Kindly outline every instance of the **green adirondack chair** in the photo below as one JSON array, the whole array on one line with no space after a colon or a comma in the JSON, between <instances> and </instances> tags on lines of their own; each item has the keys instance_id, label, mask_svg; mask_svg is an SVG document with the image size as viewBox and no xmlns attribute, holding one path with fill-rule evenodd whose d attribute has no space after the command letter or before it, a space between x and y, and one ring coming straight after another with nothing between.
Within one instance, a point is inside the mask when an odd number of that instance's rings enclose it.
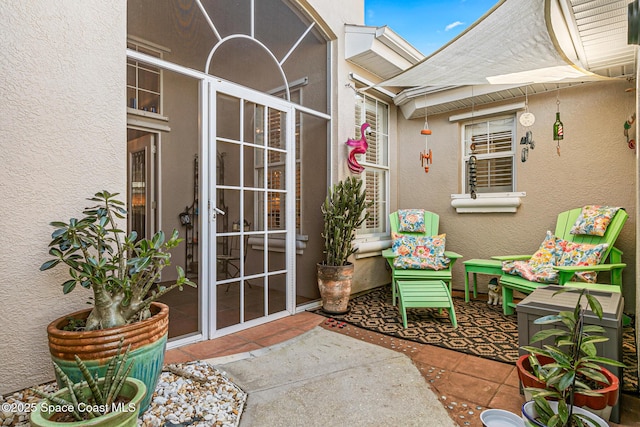
<instances>
[{"instance_id":1,"label":"green adirondack chair","mask_svg":"<svg viewBox=\"0 0 640 427\"><path fill-rule=\"evenodd\" d=\"M622 261L622 252L614 245L629 215L623 209L619 209L610 222L603 236L576 234L570 234L571 229L583 209L577 208L559 214L556 224L555 236L571 242L589 244L596 244L609 243L608 248L603 254L599 264L594 266L557 266L553 268L558 271L558 285L568 286L613 292L620 292L622 288L622 270L627 266ZM549 285L545 283L533 282L516 275L502 273L500 280L503 297L503 311L505 315L513 314L515 306L513 302L513 291L516 290L528 295L538 287ZM610 284L580 282L571 280L575 273L584 271L609 272ZM505 256L494 256L491 258L502 261L528 260L532 255L509 255Z\"/></svg>"},{"instance_id":2,"label":"green adirondack chair","mask_svg":"<svg viewBox=\"0 0 640 427\"><path fill-rule=\"evenodd\" d=\"M404 270L394 268L394 259L396 256L391 248L383 251L382 255L388 262L391 268L392 274L392 292L393 304L396 305L397 291L397 281L423 280L428 281L435 281L440 280L446 283L451 294L452 268L456 260L463 256L459 254L451 251L445 251L445 256L449 258L451 261L447 269L439 270ZM391 232L400 234L426 237L438 235L439 223L439 215L425 210L425 233L398 233L399 221L397 211L389 215Z\"/></svg>"}]
</instances>

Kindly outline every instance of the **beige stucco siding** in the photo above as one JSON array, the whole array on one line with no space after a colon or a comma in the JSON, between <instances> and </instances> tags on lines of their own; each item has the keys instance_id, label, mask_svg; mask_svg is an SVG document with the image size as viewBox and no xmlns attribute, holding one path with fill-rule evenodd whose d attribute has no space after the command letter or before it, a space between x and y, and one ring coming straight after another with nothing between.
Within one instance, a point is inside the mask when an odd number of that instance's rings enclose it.
<instances>
[{"instance_id":1,"label":"beige stucco siding","mask_svg":"<svg viewBox=\"0 0 640 427\"><path fill-rule=\"evenodd\" d=\"M560 90L560 109L566 135L561 144L561 157L556 154L556 145L552 138L552 130L556 109L556 92L529 96L529 110L537 116L532 131L536 144L534 150L530 150L528 162L522 163L519 158L521 148L518 144L517 177L517 190L527 193L517 213L471 214L458 214L451 205L451 194L460 193L461 183L459 159L461 155L459 123L449 121L449 116L464 112L458 111L428 118L433 134L428 141L434 158L428 175L421 169L417 155L424 147L424 139L419 134L424 120L399 121L398 174L397 200L399 208L424 208L440 214L440 230L447 233L447 248L463 254L463 260L511 254L529 254L535 251L544 238L546 230L554 231L556 217L559 212L589 204L601 204L625 207L630 216L616 245L624 252L623 259L628 265L623 274L626 308L632 309L635 299L635 231L636 223L635 200L635 152L627 147L622 125L634 108L634 93L625 91L630 85L623 81L586 85ZM460 261L454 268L454 288L464 289L464 266ZM524 128L517 124L517 142L523 134ZM486 291L486 279L481 290Z\"/></svg>"},{"instance_id":2,"label":"beige stucco siding","mask_svg":"<svg viewBox=\"0 0 640 427\"><path fill-rule=\"evenodd\" d=\"M53 377L46 336L46 325L57 317L84 307L88 293L78 289L65 298L59 285L65 278L65 272L40 272L39 267L47 258L49 236L52 230L48 223L78 215L87 204L85 198L102 189L124 193L126 182L126 153L125 74L126 4L124 0L105 2L92 0L80 2L68 0L49 2L0 2L0 17L2 27L0 40L0 156L3 166L0 170L0 231L0 323L0 394L49 380Z\"/></svg>"}]
</instances>

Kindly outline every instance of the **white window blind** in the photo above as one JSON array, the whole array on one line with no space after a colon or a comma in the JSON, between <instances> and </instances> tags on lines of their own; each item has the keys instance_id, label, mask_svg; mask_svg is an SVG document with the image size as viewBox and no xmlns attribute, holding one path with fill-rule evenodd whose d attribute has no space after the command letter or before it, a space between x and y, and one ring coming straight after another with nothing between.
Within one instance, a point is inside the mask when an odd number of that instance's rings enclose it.
<instances>
[{"instance_id":1,"label":"white window blind","mask_svg":"<svg viewBox=\"0 0 640 427\"><path fill-rule=\"evenodd\" d=\"M507 117L495 118L476 123L468 123L463 126L464 147L465 151L464 160L464 183L465 193L470 193L469 170L469 157L474 154L477 160L476 177L476 193L498 193L515 191L514 163L515 159L515 114Z\"/></svg>"}]
</instances>

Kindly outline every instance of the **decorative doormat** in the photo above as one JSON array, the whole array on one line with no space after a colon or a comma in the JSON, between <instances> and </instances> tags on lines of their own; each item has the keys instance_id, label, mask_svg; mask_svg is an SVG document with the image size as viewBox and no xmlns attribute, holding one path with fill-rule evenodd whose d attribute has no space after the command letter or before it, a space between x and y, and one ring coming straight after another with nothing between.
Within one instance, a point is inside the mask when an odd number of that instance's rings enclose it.
<instances>
[{"instance_id":1,"label":"decorative doormat","mask_svg":"<svg viewBox=\"0 0 640 427\"><path fill-rule=\"evenodd\" d=\"M459 328L453 328L448 313L444 309L441 314L435 309L412 308L407 310L408 328L403 328L401 316L396 306L391 303L391 286L384 286L361 295L351 300L349 305L350 311L342 316L324 313L321 309L314 310L315 313L334 318L365 329L411 341L433 345L468 354L515 365L518 357L518 332L516 315L507 316L503 315L501 306L488 305L486 301L472 300L466 304L462 298L453 298L454 306ZM623 361L630 369L624 369L623 392L638 394L637 358L634 328L630 326L623 329Z\"/></svg>"}]
</instances>

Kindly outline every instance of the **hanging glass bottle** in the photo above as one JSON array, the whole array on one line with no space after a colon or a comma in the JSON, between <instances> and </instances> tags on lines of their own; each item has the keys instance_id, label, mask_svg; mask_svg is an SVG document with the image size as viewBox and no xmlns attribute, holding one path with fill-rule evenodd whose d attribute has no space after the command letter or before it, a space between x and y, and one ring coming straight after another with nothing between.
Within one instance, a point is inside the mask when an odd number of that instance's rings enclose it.
<instances>
[{"instance_id":1,"label":"hanging glass bottle","mask_svg":"<svg viewBox=\"0 0 640 427\"><path fill-rule=\"evenodd\" d=\"M563 124L560 119L560 111L556 112L556 119L553 128L553 137L555 141L563 140Z\"/></svg>"}]
</instances>

